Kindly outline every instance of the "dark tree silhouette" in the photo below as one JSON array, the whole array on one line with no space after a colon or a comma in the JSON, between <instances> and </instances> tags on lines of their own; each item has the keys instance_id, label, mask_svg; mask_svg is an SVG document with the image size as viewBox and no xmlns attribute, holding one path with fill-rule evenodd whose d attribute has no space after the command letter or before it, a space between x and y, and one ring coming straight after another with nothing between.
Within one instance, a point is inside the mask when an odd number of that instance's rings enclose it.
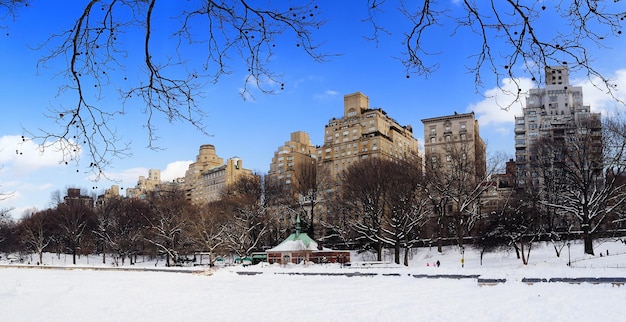
<instances>
[{"instance_id":1,"label":"dark tree silhouette","mask_svg":"<svg viewBox=\"0 0 626 322\"><path fill-rule=\"evenodd\" d=\"M86 236L91 232L95 222L94 210L82 200L75 200L69 199L64 202L57 205L54 214L57 228L59 232L58 238L65 247L72 255L72 263L76 265L76 257Z\"/></svg>"},{"instance_id":2,"label":"dark tree silhouette","mask_svg":"<svg viewBox=\"0 0 626 322\"><path fill-rule=\"evenodd\" d=\"M55 224L52 222L53 216L53 210L48 209L48 210L38 212L30 214L21 219L18 226L18 233L20 242L26 246L26 248L37 253L39 258L38 264L43 264L43 252L53 240L51 225Z\"/></svg>"}]
</instances>

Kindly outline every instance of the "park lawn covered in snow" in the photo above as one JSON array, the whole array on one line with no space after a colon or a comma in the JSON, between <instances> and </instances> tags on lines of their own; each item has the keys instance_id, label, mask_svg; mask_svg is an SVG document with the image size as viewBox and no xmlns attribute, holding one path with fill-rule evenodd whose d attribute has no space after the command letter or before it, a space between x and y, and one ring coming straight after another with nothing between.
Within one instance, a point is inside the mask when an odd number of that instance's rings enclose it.
<instances>
[{"instance_id":1,"label":"park lawn covered in snow","mask_svg":"<svg viewBox=\"0 0 626 322\"><path fill-rule=\"evenodd\" d=\"M548 282L529 285L522 282L523 278L582 277L626 277L626 245L620 242L597 243L596 253L604 253L603 257L582 256L582 244L573 243L569 258L567 247L557 259L550 243L532 250L529 266L522 265L513 252L486 253L481 267L479 251L469 248L465 252L465 267L461 267L460 252L454 247L446 248L443 254L438 254L435 248L415 249L409 268L392 265L361 266L353 255L353 267L346 268L330 265L295 265L284 267L273 265L236 266L224 267L212 272L200 271L193 274L166 272L97 271L89 268L103 265L94 257L80 269L27 269L8 266L0 270L0 320L13 321L196 321L200 320L257 321L325 321L330 320L367 321L623 321L626 316L626 285ZM476 278L451 279L447 278L417 278L413 276L448 274L470 275L507 280L492 286L479 285ZM337 274L346 272L372 275L349 277ZM153 263L142 263L146 269L155 267ZM438 260L443 264L438 268L430 265ZM571 258L572 268L566 265Z\"/></svg>"}]
</instances>

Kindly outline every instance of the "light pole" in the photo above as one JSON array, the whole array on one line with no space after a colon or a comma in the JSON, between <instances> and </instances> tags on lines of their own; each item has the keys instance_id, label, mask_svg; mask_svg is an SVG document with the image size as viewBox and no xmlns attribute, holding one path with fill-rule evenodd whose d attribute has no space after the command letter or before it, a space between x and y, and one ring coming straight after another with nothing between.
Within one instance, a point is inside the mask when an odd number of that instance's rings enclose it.
<instances>
[{"instance_id":1,"label":"light pole","mask_svg":"<svg viewBox=\"0 0 626 322\"><path fill-rule=\"evenodd\" d=\"M462 268L464 267L464 246L461 246L462 258L461 260Z\"/></svg>"},{"instance_id":2,"label":"light pole","mask_svg":"<svg viewBox=\"0 0 626 322\"><path fill-rule=\"evenodd\" d=\"M571 243L569 242L567 243L568 251L568 266L571 267L571 256L570 249Z\"/></svg>"}]
</instances>

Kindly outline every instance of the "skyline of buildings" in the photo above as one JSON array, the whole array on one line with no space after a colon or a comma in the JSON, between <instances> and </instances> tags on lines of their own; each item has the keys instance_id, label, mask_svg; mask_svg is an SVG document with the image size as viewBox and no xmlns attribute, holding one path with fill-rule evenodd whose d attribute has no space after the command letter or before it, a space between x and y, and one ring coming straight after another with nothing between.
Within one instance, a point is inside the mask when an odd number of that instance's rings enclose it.
<instances>
[{"instance_id":1,"label":"skyline of buildings","mask_svg":"<svg viewBox=\"0 0 626 322\"><path fill-rule=\"evenodd\" d=\"M331 118L324 127L324 142L320 145L311 142L309 134L303 131L292 132L289 139L274 152L267 175L268 179L286 186L292 185L297 182L296 165L303 163L317 164L318 171L326 171L333 179L357 160L369 157L377 157L419 163L423 166L437 162L452 167L454 157L462 159L464 163L471 164L474 174L479 177L486 175L486 144L480 136L479 124L473 112L448 115L422 119L424 127L424 150L419 152L417 139L413 137L412 125L400 125L381 108L370 108L368 96L360 92L344 95L343 116ZM569 85L569 74L567 66L546 67L546 87L530 89L522 116L515 116L515 168L511 168L511 161L507 165L507 175L519 176L518 183L524 183L524 177L533 175L526 172L526 162L533 157L529 147L536 138L549 134L567 135L570 122L586 115L600 115L590 111L590 107L583 104L582 87ZM184 186L189 200L196 202L217 200L221 191L240 174L251 175L253 171L242 168L242 160L234 157L225 161L217 156L214 145L206 144L201 146L195 162L190 165L184 177L176 180ZM151 187L154 174L150 172L148 179L140 177L137 187L127 190L127 196L131 196L135 188Z\"/></svg>"}]
</instances>

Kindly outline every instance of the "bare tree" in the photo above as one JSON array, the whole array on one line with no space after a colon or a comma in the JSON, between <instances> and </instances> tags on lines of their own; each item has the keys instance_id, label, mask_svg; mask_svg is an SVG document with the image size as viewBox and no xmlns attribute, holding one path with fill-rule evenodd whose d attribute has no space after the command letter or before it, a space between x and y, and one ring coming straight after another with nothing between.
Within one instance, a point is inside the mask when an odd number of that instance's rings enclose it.
<instances>
[{"instance_id":1,"label":"bare tree","mask_svg":"<svg viewBox=\"0 0 626 322\"><path fill-rule=\"evenodd\" d=\"M95 212L96 218L96 223L93 232L95 238L100 247L99 247L102 253L102 263L106 264L106 255L110 247L113 243L112 229L116 222L116 217L121 211L122 198L119 196L115 197L109 198L99 205Z\"/></svg>"},{"instance_id":2,"label":"bare tree","mask_svg":"<svg viewBox=\"0 0 626 322\"><path fill-rule=\"evenodd\" d=\"M149 197L150 212L144 215L147 222L149 231L144 238L148 242L157 248L157 250L166 256L166 266L170 266L179 261L179 257L184 250L190 240L188 229L191 212L189 203L186 199L183 190L174 190L172 191L163 190L152 192Z\"/></svg>"},{"instance_id":3,"label":"bare tree","mask_svg":"<svg viewBox=\"0 0 626 322\"><path fill-rule=\"evenodd\" d=\"M60 232L60 241L62 242L66 249L70 251L72 255L72 263L76 265L76 257L84 239L87 233L92 231L91 227L94 225L94 216L93 209L82 200L68 199L56 207L54 217L56 221L56 225Z\"/></svg>"},{"instance_id":4,"label":"bare tree","mask_svg":"<svg viewBox=\"0 0 626 322\"><path fill-rule=\"evenodd\" d=\"M119 89L121 99L129 104L144 106L150 147L157 137L154 117L161 113L169 121L183 120L204 131L202 119L206 112L195 103L205 82L218 82L223 75L233 72L240 59L248 70L242 95L248 96L247 84L253 84L265 92L272 92L265 84L283 84L268 62L283 38L289 40L315 61L323 61L328 55L321 52L313 37L324 21L314 0L301 5L291 5L280 2L264 2L213 0L179 2L169 7L167 1L111 0L90 0L85 3L80 14L65 29L51 35L47 42L39 48L50 51L40 61L41 68L59 60L64 63L61 72L68 84L59 90L75 99L71 106L59 106L48 114L60 123L60 129L33 134L46 146L60 143L67 160L77 158L83 150L90 159L89 167L97 174L111 162L111 157L128 155L130 149L110 121L124 113L124 109L114 109L99 100L109 88ZM453 3L427 0L415 2L404 1L368 0L364 5L368 11L363 20L371 23L374 32L367 38L378 42L396 26L380 24L382 14L399 10L408 23L402 33L403 42L397 58L406 68L407 77L412 73L428 76L437 70L436 55L441 36L435 42L431 36L443 31L449 33L453 42L458 38L469 39L476 44L476 50L469 58L469 69L474 75L476 86L482 86L484 74L495 75L498 86L506 78L517 85L511 93L519 99L524 92L518 81L518 73L531 74L536 82L542 83L542 67L568 63L571 71L580 70L591 79L598 77L597 85L612 95L616 85L595 66L589 48L605 49L621 38L626 11L621 1L568 1L555 3L488 0L484 1L461 0ZM0 19L13 19L30 2L19 0L0 0ZM196 61L187 59L187 53L199 48L207 59ZM163 41L171 45L172 50L161 54L156 50L156 41ZM161 24L154 22L164 17L173 17L174 24ZM136 72L132 66L141 66L142 72Z\"/></svg>"},{"instance_id":5,"label":"bare tree","mask_svg":"<svg viewBox=\"0 0 626 322\"><path fill-rule=\"evenodd\" d=\"M323 198L322 194L328 187L328 176L324 174L323 170L318 169L317 163L312 158L295 164L293 181L291 185L295 193L295 200L300 212L300 216L304 223L303 227L311 238L315 239L317 235L316 225L319 220L319 216L316 211L320 202Z\"/></svg>"},{"instance_id":6,"label":"bare tree","mask_svg":"<svg viewBox=\"0 0 626 322\"><path fill-rule=\"evenodd\" d=\"M148 235L150 227L148 219L152 218L149 204L144 200L136 198L124 199L118 209L119 211L114 212L114 216L110 227L109 246L114 253L116 262L120 258L123 266L128 256L131 266L136 262L136 257Z\"/></svg>"},{"instance_id":7,"label":"bare tree","mask_svg":"<svg viewBox=\"0 0 626 322\"><path fill-rule=\"evenodd\" d=\"M484 192L489 189L491 183L491 176L499 166L499 162L491 162L490 168L486 169L486 157L474 148L470 140L447 143L444 156L434 157L425 161L426 170L425 175L425 193L432 205L434 218L437 224L439 249L441 249L441 238L448 234L448 228L456 237L459 246L463 247L464 239L481 217L481 197Z\"/></svg>"},{"instance_id":8,"label":"bare tree","mask_svg":"<svg viewBox=\"0 0 626 322\"><path fill-rule=\"evenodd\" d=\"M43 264L43 252L52 241L51 228L50 226L54 224L51 221L54 215L52 210L48 209L48 210L28 214L20 220L18 227L18 232L21 243L25 244L27 248L37 253L39 258L38 264Z\"/></svg>"},{"instance_id":9,"label":"bare tree","mask_svg":"<svg viewBox=\"0 0 626 322\"><path fill-rule=\"evenodd\" d=\"M118 91L124 105L132 106L141 105L146 118L149 146L158 138L154 119L159 113L171 122L180 120L189 123L204 133L203 118L207 113L197 105L197 98L202 95L201 89L207 82L215 83L224 75L232 73L241 62L247 67L247 75L243 87L242 96L250 97L249 85L268 93L275 90L270 84L282 84L278 73L271 69L269 62L277 48L277 43L284 38L315 60L320 61L324 59L312 37L313 33L323 22L318 16L317 6L311 2L300 5L290 5L285 3L214 0L205 0L197 2L178 2L173 6L166 1L112 0L90 0L85 2L81 12L65 29L53 32L46 42L36 49L49 52L38 62L40 68L62 62L60 73L68 83L60 88L60 93L69 95L74 101L71 105L55 107L48 116L58 121L61 129L43 129L42 133L30 133L46 147L57 143L63 151L66 161L76 159L83 150L90 159L89 167L99 176L101 170L110 164L112 157L123 157L129 155L129 147L111 121L125 113L124 108L113 108L100 100L110 91ZM29 4L25 0L0 0L0 17L7 19L18 17L17 12ZM205 60L189 60L189 51L203 52ZM163 19L170 19L173 23L159 23ZM166 42L168 46L158 46L159 42Z\"/></svg>"},{"instance_id":10,"label":"bare tree","mask_svg":"<svg viewBox=\"0 0 626 322\"><path fill-rule=\"evenodd\" d=\"M14 243L15 235L16 235L15 230L16 225L15 221L11 218L9 209L0 209L0 251L10 252Z\"/></svg>"},{"instance_id":11,"label":"bare tree","mask_svg":"<svg viewBox=\"0 0 626 322\"><path fill-rule=\"evenodd\" d=\"M512 190L509 194L505 196L505 201L502 207L498 210L486 215L485 221L478 236L477 244L482 246L481 257L481 263L484 252L492 249L496 249L500 247L507 248L512 248L516 251L517 258L521 260L524 265L528 265L532 248L534 242L540 238L545 228L540 214L535 207L537 204L522 190Z\"/></svg>"},{"instance_id":12,"label":"bare tree","mask_svg":"<svg viewBox=\"0 0 626 322\"><path fill-rule=\"evenodd\" d=\"M590 79L597 78L597 84L613 96L617 85L595 65L590 48L607 49L613 41L619 42L623 31L626 8L620 1L562 1L551 3L540 1L495 0L483 1L461 0L453 3L427 0L417 1L404 1L368 0L368 15L365 20L374 28L370 38L380 42L385 35L392 33L392 27L380 23L380 17L396 6L408 22L409 27L403 30L403 50L398 59L404 64L408 75L412 73L428 76L437 70L436 54L440 51L437 47L442 41L433 41L432 36L440 32L449 33L452 39L462 38L475 44L476 49L471 55L468 69L474 76L477 91L483 84L483 77L495 75L497 84L504 91L516 97L517 103L527 89L521 88L518 78L519 73L532 75L532 80L543 84L542 73L545 66L568 64L570 70L580 70ZM506 78L515 85L513 90L506 90L502 84ZM508 109L510 105L501 107Z\"/></svg>"},{"instance_id":13,"label":"bare tree","mask_svg":"<svg viewBox=\"0 0 626 322\"><path fill-rule=\"evenodd\" d=\"M226 242L226 232L228 225L228 219L224 203L217 201L204 206L195 207L192 217L190 227L199 247L203 247L200 250L209 252L209 264L213 265L216 258L214 253L219 249L223 248Z\"/></svg>"},{"instance_id":14,"label":"bare tree","mask_svg":"<svg viewBox=\"0 0 626 322\"><path fill-rule=\"evenodd\" d=\"M404 248L404 252L403 265L408 266L408 255L411 248L416 244L419 239L420 228L425 224L427 211L428 199L424 197L422 188L424 183L421 171L418 165L411 164L404 162L399 162L393 166L388 168L387 176L390 183L388 192L387 207L389 210L389 216L385 218L385 224L383 227L390 239L389 243L393 245L394 249L394 257L395 263L400 264L400 249Z\"/></svg>"},{"instance_id":15,"label":"bare tree","mask_svg":"<svg viewBox=\"0 0 626 322\"><path fill-rule=\"evenodd\" d=\"M264 193L264 181L261 176L257 175L241 177L225 191L223 199L232 217L227 223L226 236L226 246L241 257L245 257L255 250L260 249L264 246L264 241L268 234L271 220L268 212L271 202Z\"/></svg>"},{"instance_id":16,"label":"bare tree","mask_svg":"<svg viewBox=\"0 0 626 322\"><path fill-rule=\"evenodd\" d=\"M541 138L534 144L541 153L543 161L537 165L541 168L533 170L553 173L548 177L555 182L543 182L544 186L553 187L552 194L545 194L541 201L545 206L555 209L558 215L568 217L571 221L576 223L584 241L584 253L593 254L593 245L594 235L601 227L608 215L621 208L625 199L623 177L626 173L626 165L624 161L626 150L626 137L623 130L625 121L619 117L607 118L603 123L598 114L573 119L566 133ZM557 198L549 198L545 195L553 195Z\"/></svg>"},{"instance_id":17,"label":"bare tree","mask_svg":"<svg viewBox=\"0 0 626 322\"><path fill-rule=\"evenodd\" d=\"M344 210L349 216L348 220L349 227L355 231L357 241L363 249L371 248L376 252L377 260L381 262L383 248L389 241L384 230L385 218L388 214L386 208L389 189L391 183L387 175L395 163L377 158L367 158L352 164L341 176L341 199Z\"/></svg>"}]
</instances>

